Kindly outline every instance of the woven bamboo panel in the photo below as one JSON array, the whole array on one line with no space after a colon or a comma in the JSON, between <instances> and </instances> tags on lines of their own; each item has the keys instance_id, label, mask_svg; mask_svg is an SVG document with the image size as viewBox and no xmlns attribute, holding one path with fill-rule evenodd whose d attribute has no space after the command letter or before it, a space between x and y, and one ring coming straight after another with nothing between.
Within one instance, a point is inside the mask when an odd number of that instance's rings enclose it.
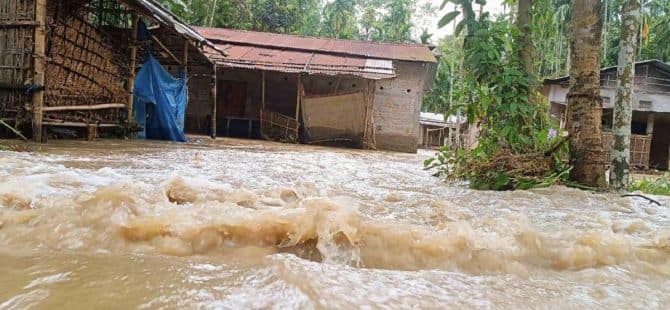
<instances>
[{"instance_id":1,"label":"woven bamboo panel","mask_svg":"<svg viewBox=\"0 0 670 310\"><path fill-rule=\"evenodd\" d=\"M62 106L103 104L127 102L128 94L123 85L125 78L121 72L125 71L111 61L114 57L114 48L105 35L91 24L76 16L70 16L63 20L56 21L50 28L49 58L46 68L46 77L45 106ZM117 121L119 109L90 112L50 113L58 119L76 121L82 120L93 121Z\"/></svg>"},{"instance_id":2,"label":"woven bamboo panel","mask_svg":"<svg viewBox=\"0 0 670 310\"><path fill-rule=\"evenodd\" d=\"M630 163L632 167L643 169L649 169L649 163L651 147L652 135L648 134L649 135L631 135L630 148ZM606 157L606 163L611 163L611 153L613 146L613 134L607 132L603 134L603 144Z\"/></svg>"},{"instance_id":3,"label":"woven bamboo panel","mask_svg":"<svg viewBox=\"0 0 670 310\"><path fill-rule=\"evenodd\" d=\"M34 0L1 0L0 5L0 118L11 119L17 119L27 99L24 93L24 85L29 83L30 78L28 74L32 65L31 61L34 31L32 23L34 16Z\"/></svg>"}]
</instances>

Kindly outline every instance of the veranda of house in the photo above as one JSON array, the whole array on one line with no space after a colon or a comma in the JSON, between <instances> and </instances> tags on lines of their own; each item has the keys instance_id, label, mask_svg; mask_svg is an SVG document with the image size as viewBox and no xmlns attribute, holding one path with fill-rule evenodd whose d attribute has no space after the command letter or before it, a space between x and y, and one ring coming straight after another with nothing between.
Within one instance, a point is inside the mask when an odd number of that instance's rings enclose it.
<instances>
[{"instance_id":1,"label":"veranda of house","mask_svg":"<svg viewBox=\"0 0 670 310\"><path fill-rule=\"evenodd\" d=\"M228 55L223 57L216 53L207 53L211 60L217 64L215 85L209 80L193 81L186 119L186 132L223 136L265 139L286 142L297 142L416 152L418 147L419 125L419 114L424 93L431 87L436 67L436 59L428 46L400 44L377 44L360 41L325 39L215 28L197 28L200 33ZM212 92L201 91L208 87Z\"/></svg>"}]
</instances>

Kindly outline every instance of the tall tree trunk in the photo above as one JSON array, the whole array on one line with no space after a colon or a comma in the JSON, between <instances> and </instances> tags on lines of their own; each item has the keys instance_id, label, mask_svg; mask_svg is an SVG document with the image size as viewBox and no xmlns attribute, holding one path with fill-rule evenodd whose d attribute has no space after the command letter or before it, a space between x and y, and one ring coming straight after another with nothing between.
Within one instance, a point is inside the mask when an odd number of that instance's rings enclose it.
<instances>
[{"instance_id":1,"label":"tall tree trunk","mask_svg":"<svg viewBox=\"0 0 670 310\"><path fill-rule=\"evenodd\" d=\"M523 65L524 69L528 75L534 75L533 58L533 48L531 36L531 2L533 0L518 0L518 9L516 23L517 28L520 30L521 34L519 55Z\"/></svg>"},{"instance_id":2,"label":"tall tree trunk","mask_svg":"<svg viewBox=\"0 0 670 310\"><path fill-rule=\"evenodd\" d=\"M602 114L602 99L600 95L600 60L602 21L600 0L574 0L572 6L571 60L570 73L571 78L570 87L567 97L568 111L568 130L571 135L570 142L570 162L573 167L570 175L573 180L586 185L605 188L605 167L603 147L601 122Z\"/></svg>"},{"instance_id":3,"label":"tall tree trunk","mask_svg":"<svg viewBox=\"0 0 670 310\"><path fill-rule=\"evenodd\" d=\"M630 143L632 112L633 91L634 77L634 66L638 27L640 23L640 0L626 0L623 4L621 14L622 18L621 29L621 48L619 53L618 68L618 83L614 109L613 134L614 132L614 144L612 152L612 169L610 175L610 185L617 190L626 190L629 178L630 152Z\"/></svg>"},{"instance_id":4,"label":"tall tree trunk","mask_svg":"<svg viewBox=\"0 0 670 310\"><path fill-rule=\"evenodd\" d=\"M214 19L216 13L217 5L217 0L214 0L212 4L211 13L208 25L209 27L213 27Z\"/></svg>"}]
</instances>

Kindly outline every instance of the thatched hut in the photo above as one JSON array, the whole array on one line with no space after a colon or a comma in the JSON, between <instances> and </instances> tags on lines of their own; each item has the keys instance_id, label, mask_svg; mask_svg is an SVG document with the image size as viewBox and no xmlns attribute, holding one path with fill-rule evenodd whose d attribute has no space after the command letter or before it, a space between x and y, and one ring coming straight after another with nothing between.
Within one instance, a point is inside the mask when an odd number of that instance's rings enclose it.
<instances>
[{"instance_id":1,"label":"thatched hut","mask_svg":"<svg viewBox=\"0 0 670 310\"><path fill-rule=\"evenodd\" d=\"M153 0L2 0L0 4L0 118L33 137L37 141L42 141L49 135L65 131L92 138L101 133L128 134L131 126L135 75L144 55L150 52L172 73L188 71L192 67L197 68L197 72L189 72L189 77L211 80L214 68L210 60L202 54L202 49L211 43ZM139 26L148 36L143 40L138 40Z\"/></svg>"}]
</instances>

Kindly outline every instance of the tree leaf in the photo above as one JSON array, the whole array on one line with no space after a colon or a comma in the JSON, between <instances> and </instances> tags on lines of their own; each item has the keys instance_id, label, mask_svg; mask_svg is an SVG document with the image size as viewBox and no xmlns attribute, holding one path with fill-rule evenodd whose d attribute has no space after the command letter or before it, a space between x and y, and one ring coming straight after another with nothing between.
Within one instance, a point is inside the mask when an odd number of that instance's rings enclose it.
<instances>
[{"instance_id":1,"label":"tree leaf","mask_svg":"<svg viewBox=\"0 0 670 310\"><path fill-rule=\"evenodd\" d=\"M465 25L465 20L461 20L457 25L454 32L455 36L460 36L460 34L462 31Z\"/></svg>"},{"instance_id":2,"label":"tree leaf","mask_svg":"<svg viewBox=\"0 0 670 310\"><path fill-rule=\"evenodd\" d=\"M443 1L440 7L440 10L443 10L446 6L446 4L450 2L455 3L456 3L455 0L443 0Z\"/></svg>"},{"instance_id":3,"label":"tree leaf","mask_svg":"<svg viewBox=\"0 0 670 310\"><path fill-rule=\"evenodd\" d=\"M453 11L451 12L446 14L442 17L438 23L438 27L441 28L448 24L456 18L456 17L461 13L457 11Z\"/></svg>"}]
</instances>

